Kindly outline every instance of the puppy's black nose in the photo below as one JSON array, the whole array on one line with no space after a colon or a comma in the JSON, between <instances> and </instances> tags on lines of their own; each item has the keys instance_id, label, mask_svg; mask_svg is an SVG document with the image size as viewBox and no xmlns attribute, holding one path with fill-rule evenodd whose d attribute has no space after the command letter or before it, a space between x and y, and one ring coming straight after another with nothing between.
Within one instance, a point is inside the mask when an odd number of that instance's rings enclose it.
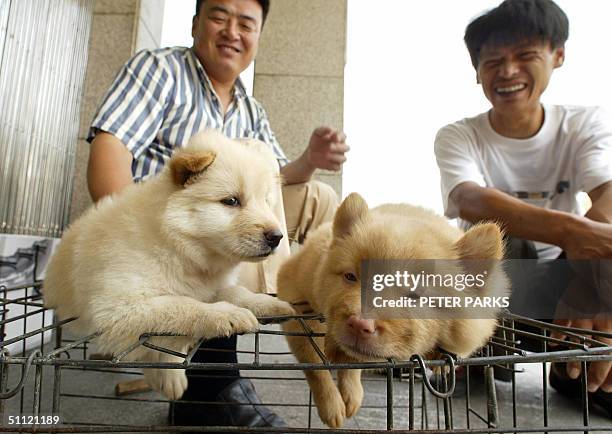
<instances>
[{"instance_id":1,"label":"puppy's black nose","mask_svg":"<svg viewBox=\"0 0 612 434\"><path fill-rule=\"evenodd\" d=\"M267 245L273 249L277 247L283 237L283 234L277 229L272 229L274 230L266 231L264 235Z\"/></svg>"}]
</instances>

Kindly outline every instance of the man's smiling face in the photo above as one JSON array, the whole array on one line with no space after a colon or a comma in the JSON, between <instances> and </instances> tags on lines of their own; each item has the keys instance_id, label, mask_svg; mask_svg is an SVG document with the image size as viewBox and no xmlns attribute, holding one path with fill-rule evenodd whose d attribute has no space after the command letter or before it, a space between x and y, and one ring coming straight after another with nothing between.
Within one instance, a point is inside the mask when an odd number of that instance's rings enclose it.
<instances>
[{"instance_id":1,"label":"man's smiling face","mask_svg":"<svg viewBox=\"0 0 612 434\"><path fill-rule=\"evenodd\" d=\"M540 107L540 98L547 86L554 69L562 65L564 57L564 47L552 49L548 42L524 42L508 46L483 46L480 55L477 72L479 81L482 85L484 93L493 106L493 110L498 113L512 116L532 112Z\"/></svg>"},{"instance_id":2,"label":"man's smiling face","mask_svg":"<svg viewBox=\"0 0 612 434\"><path fill-rule=\"evenodd\" d=\"M257 52L262 23L262 8L256 0L206 0L202 4L199 14L193 18L192 33L194 40L194 51L204 66L211 79L218 81L234 81L241 72L247 68L254 58Z\"/></svg>"}]
</instances>

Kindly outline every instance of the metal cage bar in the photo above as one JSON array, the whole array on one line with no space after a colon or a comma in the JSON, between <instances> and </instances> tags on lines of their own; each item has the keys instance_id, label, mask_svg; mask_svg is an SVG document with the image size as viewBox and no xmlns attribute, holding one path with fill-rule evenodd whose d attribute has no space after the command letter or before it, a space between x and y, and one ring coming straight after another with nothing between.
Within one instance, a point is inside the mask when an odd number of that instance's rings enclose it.
<instances>
[{"instance_id":1,"label":"metal cage bar","mask_svg":"<svg viewBox=\"0 0 612 434\"><path fill-rule=\"evenodd\" d=\"M84 407L95 400L152 405L166 405L169 401L159 396L109 396L97 390L75 393L66 387L75 376L108 374L139 375L137 369L148 368L181 369L198 369L203 377L210 370L240 369L255 381L275 381L304 382L305 378L297 373L303 370L328 370L333 373L340 369L381 370L385 377L363 377L364 384L384 386L385 404L364 403L361 410L382 412L386 415L380 422L386 430L396 432L428 432L435 425L437 431L461 433L492 432L558 432L581 431L586 432L612 430L612 421L593 418L588 402L586 367L590 361L612 360L612 348L601 341L601 337L612 338L612 334L588 331L591 337L586 337L583 330L558 326L509 314L501 321L500 332L480 352L469 358L458 360L447 354L440 360L426 360L417 356L407 360L391 360L366 363L332 363L313 338L325 336L313 331L306 321L324 319L313 314L288 317L261 318L261 322L268 324L295 319L300 325L302 331L290 333L267 326L254 334L251 349L241 350L239 354L251 360L237 363L197 363L192 361L195 349L184 355L150 342L152 337L172 335L165 333L148 333L115 356L105 360L88 358L89 346L96 343L97 334L68 339L62 329L75 318L44 325L50 314L43 306L40 294L40 282L11 288L0 287L1 331L5 333L9 325L17 325L19 332L16 336L4 337L0 343L0 404L1 432L33 432L42 428L7 426L4 421L9 407L23 413L27 403L33 414L60 413L66 400L81 399ZM581 384L580 421L573 426L558 426L551 422L550 411L551 394L548 389L547 363L580 361L582 367ZM64 421L63 425L44 427L45 432L150 432L191 431L262 432L258 429L205 427L141 426L97 423L86 421ZM542 365L540 398L541 418L522 426L516 364L537 363ZM283 362L276 359L291 356L287 350L267 350L266 341L282 339L286 336L300 336L310 344L321 360L316 363ZM311 392L301 402L287 402L277 399L263 404L288 409L304 410L304 426L283 429L278 432L298 432L321 433L334 431L317 427ZM139 347L174 355L182 360L176 363L126 361L125 356ZM501 403L498 387L494 379L494 367L510 373L509 399ZM556 351L549 351L549 345L560 341L549 336L553 330L562 330L577 342L564 342L567 348ZM477 370L484 370L484 410L478 407L483 401L474 399L478 393L472 386ZM538 352L528 352L520 347L522 338L534 340L542 349ZM461 393L455 389L457 368L465 370L465 392ZM362 433L378 432L368 428L342 429L343 433ZM42 326L32 329L27 324L39 315L43 317ZM27 340L38 335L40 341L35 347L27 348ZM432 369L440 373L434 382L430 381L428 372ZM55 338L45 344L45 334L55 333ZM209 401L199 401L207 405L225 405ZM457 403L463 403L464 411L457 412ZM532 330L523 330L521 326L530 326ZM11 316L13 310L23 313ZM266 433L277 429L265 428Z\"/></svg>"}]
</instances>

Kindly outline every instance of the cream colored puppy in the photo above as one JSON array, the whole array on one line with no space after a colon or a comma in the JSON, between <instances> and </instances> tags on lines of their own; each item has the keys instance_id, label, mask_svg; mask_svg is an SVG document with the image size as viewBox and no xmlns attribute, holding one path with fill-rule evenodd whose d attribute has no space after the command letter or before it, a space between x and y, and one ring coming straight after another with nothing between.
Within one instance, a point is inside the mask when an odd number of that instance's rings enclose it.
<instances>
[{"instance_id":1,"label":"cream colored puppy","mask_svg":"<svg viewBox=\"0 0 612 434\"><path fill-rule=\"evenodd\" d=\"M138 341L140 335L149 332L167 332L186 336L155 338L154 343L184 353L194 344L196 338L211 338L255 331L259 326L256 316L282 315L294 313L290 305L265 294L256 294L236 284L239 264L243 261L262 261L274 252L282 237L279 222L271 210L279 190L280 178L276 161L267 146L257 141L240 142L228 139L218 132L208 131L195 135L186 147L176 151L169 163L159 175L143 183L131 185L119 194L102 200L68 228L49 265L43 290L45 305L55 309L60 319L79 317L72 327L82 334L102 332L97 341L103 349L116 354ZM147 369L144 376L151 386L171 399L179 399L188 385L183 369ZM182 362L181 358L140 347L127 356L127 360Z\"/></svg>"},{"instance_id":2,"label":"cream colored puppy","mask_svg":"<svg viewBox=\"0 0 612 434\"><path fill-rule=\"evenodd\" d=\"M438 346L464 358L482 346L493 333L497 323L493 314L483 319L439 318L434 315L427 318L383 319L368 319L361 316L361 263L368 259L391 260L446 259L464 263L467 268L477 260L489 267L485 285L469 295L508 295L509 282L499 263L505 249L500 228L492 223L477 225L466 233L450 225L446 219L422 208L403 204L387 204L370 210L362 197L354 193L346 198L336 212L333 224L323 225L310 235L303 248L283 265L278 275L278 297L292 303L307 302L309 307L300 306L300 310L309 309L326 317L326 323L307 321L311 329L327 336L314 338L330 360L342 363L384 360L390 358L407 361L414 353L431 357ZM337 387L328 370L311 370L305 371L320 418L330 427L337 428L343 425L345 418L353 416L361 406L363 390L358 369L338 370ZM288 336L290 348L300 362L321 363L321 360L308 340L302 337ZM296 320L283 323L284 330L304 333ZM460 273L466 270L457 268L454 272Z\"/></svg>"}]
</instances>

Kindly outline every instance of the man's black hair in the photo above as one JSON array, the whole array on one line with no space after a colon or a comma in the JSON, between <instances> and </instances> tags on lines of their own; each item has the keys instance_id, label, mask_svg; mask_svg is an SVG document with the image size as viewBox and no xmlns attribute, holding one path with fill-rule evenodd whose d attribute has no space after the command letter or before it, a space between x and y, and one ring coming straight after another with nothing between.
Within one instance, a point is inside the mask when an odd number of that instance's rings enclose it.
<instances>
[{"instance_id":1,"label":"man's black hair","mask_svg":"<svg viewBox=\"0 0 612 434\"><path fill-rule=\"evenodd\" d=\"M464 40L470 55L473 66L477 70L482 47L487 44L497 46L512 45L524 41L537 42L550 42L552 50L564 46L569 34L569 23L566 14L551 0L506 0L497 7L475 19L467 27L465 33Z\"/></svg>"},{"instance_id":2,"label":"man's black hair","mask_svg":"<svg viewBox=\"0 0 612 434\"><path fill-rule=\"evenodd\" d=\"M256 0L260 5L262 9L262 27L266 20L269 11L270 5L270 0ZM206 0L197 0L196 3L196 8L195 15L199 15L200 9L201 11L201 7L202 3Z\"/></svg>"}]
</instances>

